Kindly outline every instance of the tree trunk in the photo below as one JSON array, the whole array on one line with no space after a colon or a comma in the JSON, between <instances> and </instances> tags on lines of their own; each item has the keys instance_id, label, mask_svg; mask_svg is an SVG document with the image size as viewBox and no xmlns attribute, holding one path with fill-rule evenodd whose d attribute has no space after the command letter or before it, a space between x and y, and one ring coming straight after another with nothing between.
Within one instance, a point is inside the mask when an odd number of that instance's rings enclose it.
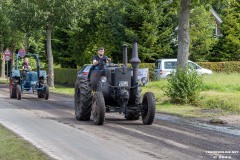
<instances>
[{"instance_id":1,"label":"tree trunk","mask_svg":"<svg viewBox=\"0 0 240 160\"><path fill-rule=\"evenodd\" d=\"M26 55L28 53L29 41L30 33L26 33L25 38L25 47Z\"/></svg>"},{"instance_id":2,"label":"tree trunk","mask_svg":"<svg viewBox=\"0 0 240 160\"><path fill-rule=\"evenodd\" d=\"M15 44L13 38L11 40L10 52L12 53L11 58L11 66L10 69L13 65L14 67L14 63L15 53L14 54ZM13 35L12 37L14 37Z\"/></svg>"},{"instance_id":3,"label":"tree trunk","mask_svg":"<svg viewBox=\"0 0 240 160\"><path fill-rule=\"evenodd\" d=\"M1 78L4 78L5 80L5 57L3 53L3 44L1 44L0 47L1 61L2 59L1 70Z\"/></svg>"},{"instance_id":4,"label":"tree trunk","mask_svg":"<svg viewBox=\"0 0 240 160\"><path fill-rule=\"evenodd\" d=\"M47 39L47 49L48 65L48 77L47 81L49 86L52 87L54 87L54 77L53 62L53 57L52 50L51 39L52 27L51 25L47 25L46 29Z\"/></svg>"},{"instance_id":5,"label":"tree trunk","mask_svg":"<svg viewBox=\"0 0 240 160\"><path fill-rule=\"evenodd\" d=\"M190 42L189 35L189 24L190 10L190 6L191 0L181 0L180 11L179 19L178 34L178 52L177 59L178 67L182 68L186 67L188 61L189 51L189 46Z\"/></svg>"}]
</instances>

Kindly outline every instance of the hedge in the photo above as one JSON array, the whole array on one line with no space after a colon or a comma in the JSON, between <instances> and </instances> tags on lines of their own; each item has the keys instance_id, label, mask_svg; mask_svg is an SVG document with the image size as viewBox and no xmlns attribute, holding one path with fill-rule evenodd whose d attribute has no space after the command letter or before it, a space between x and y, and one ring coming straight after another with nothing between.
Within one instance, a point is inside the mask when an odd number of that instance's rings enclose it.
<instances>
[{"instance_id":1,"label":"hedge","mask_svg":"<svg viewBox=\"0 0 240 160\"><path fill-rule=\"evenodd\" d=\"M63 68L54 68L54 81L57 83L65 84L74 85L77 77L77 73L78 71L77 69Z\"/></svg>"},{"instance_id":2,"label":"hedge","mask_svg":"<svg viewBox=\"0 0 240 160\"><path fill-rule=\"evenodd\" d=\"M232 72L236 72L240 73L240 62L236 61L237 62L198 62L198 63L201 67L209 69L216 72L225 72L229 73ZM55 76L54 76L56 84L57 83L58 83L74 85L77 75L78 70L77 69L61 68L55 68L54 71ZM139 68L149 68L150 74L150 79L153 80L154 76L154 63L140 63L139 66ZM129 64L128 64L129 66L131 65Z\"/></svg>"},{"instance_id":3,"label":"hedge","mask_svg":"<svg viewBox=\"0 0 240 160\"><path fill-rule=\"evenodd\" d=\"M227 62L198 62L198 63L201 67L209 69L216 72L225 72L227 73L236 72L240 73L240 61L229 61Z\"/></svg>"}]
</instances>

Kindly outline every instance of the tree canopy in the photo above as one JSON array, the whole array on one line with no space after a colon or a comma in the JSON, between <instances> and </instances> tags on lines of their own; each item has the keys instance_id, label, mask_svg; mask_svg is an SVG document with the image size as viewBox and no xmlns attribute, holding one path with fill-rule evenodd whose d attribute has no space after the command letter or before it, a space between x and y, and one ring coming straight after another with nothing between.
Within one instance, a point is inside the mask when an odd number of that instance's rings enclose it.
<instances>
[{"instance_id":1,"label":"tree canopy","mask_svg":"<svg viewBox=\"0 0 240 160\"><path fill-rule=\"evenodd\" d=\"M155 59L162 58L176 58L177 54L178 43L179 17L180 5L179 1L159 0L124 0L120 1L112 0L94 0L90 1L86 0L61 0L57 1L41 0L2 0L0 3L0 32L1 52L8 47L15 51L18 49L26 48L33 53L39 53L45 63L50 59L52 53L52 61L55 65L59 64L63 67L75 68L87 63L91 63L92 56L97 53L97 48L101 46L105 48L105 54L113 59L114 63L122 63L122 49L121 47L123 43L129 44L129 53L131 50L131 46L133 39L137 39L139 48L139 55L142 62L154 62ZM192 0L190 8L189 35L190 48L189 53L189 59L196 61L224 61L229 60L234 61L240 59L240 53L239 18L239 2L234 0L222 1L208 1ZM216 23L211 13L212 8L219 14L223 21L220 28L222 36L217 37L213 35ZM51 46L47 45L47 28L51 30L49 39ZM130 59L131 54L128 54Z\"/></svg>"}]
</instances>

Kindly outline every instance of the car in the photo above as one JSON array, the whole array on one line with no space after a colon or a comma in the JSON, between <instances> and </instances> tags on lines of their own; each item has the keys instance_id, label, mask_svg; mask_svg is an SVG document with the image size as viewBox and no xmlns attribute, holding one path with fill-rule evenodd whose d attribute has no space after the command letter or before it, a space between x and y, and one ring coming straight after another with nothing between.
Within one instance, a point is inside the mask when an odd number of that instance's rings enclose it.
<instances>
[{"instance_id":1,"label":"car","mask_svg":"<svg viewBox=\"0 0 240 160\"><path fill-rule=\"evenodd\" d=\"M171 74L177 67L177 59L158 59L155 61L154 74L154 80L157 80L161 78L165 78ZM200 75L206 74L210 75L214 73L211 70L200 67L199 65L189 60L188 61L188 65L190 69L196 69L197 73Z\"/></svg>"},{"instance_id":2,"label":"car","mask_svg":"<svg viewBox=\"0 0 240 160\"><path fill-rule=\"evenodd\" d=\"M92 66L92 64L87 64L85 65L78 71L78 75L76 75L80 78L81 77L87 77L90 70Z\"/></svg>"}]
</instances>

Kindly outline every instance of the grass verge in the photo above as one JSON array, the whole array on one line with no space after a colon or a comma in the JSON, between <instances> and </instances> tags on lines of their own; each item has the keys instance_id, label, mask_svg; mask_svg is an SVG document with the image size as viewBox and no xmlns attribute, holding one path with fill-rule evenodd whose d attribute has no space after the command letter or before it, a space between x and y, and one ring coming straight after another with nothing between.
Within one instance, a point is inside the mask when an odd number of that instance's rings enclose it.
<instances>
[{"instance_id":1,"label":"grass verge","mask_svg":"<svg viewBox=\"0 0 240 160\"><path fill-rule=\"evenodd\" d=\"M23 140L19 137L0 125L0 159L3 160L28 160L45 160L52 159L29 143Z\"/></svg>"},{"instance_id":2,"label":"grass verge","mask_svg":"<svg viewBox=\"0 0 240 160\"><path fill-rule=\"evenodd\" d=\"M0 84L8 84L9 82L9 80L5 79L0 79Z\"/></svg>"}]
</instances>

